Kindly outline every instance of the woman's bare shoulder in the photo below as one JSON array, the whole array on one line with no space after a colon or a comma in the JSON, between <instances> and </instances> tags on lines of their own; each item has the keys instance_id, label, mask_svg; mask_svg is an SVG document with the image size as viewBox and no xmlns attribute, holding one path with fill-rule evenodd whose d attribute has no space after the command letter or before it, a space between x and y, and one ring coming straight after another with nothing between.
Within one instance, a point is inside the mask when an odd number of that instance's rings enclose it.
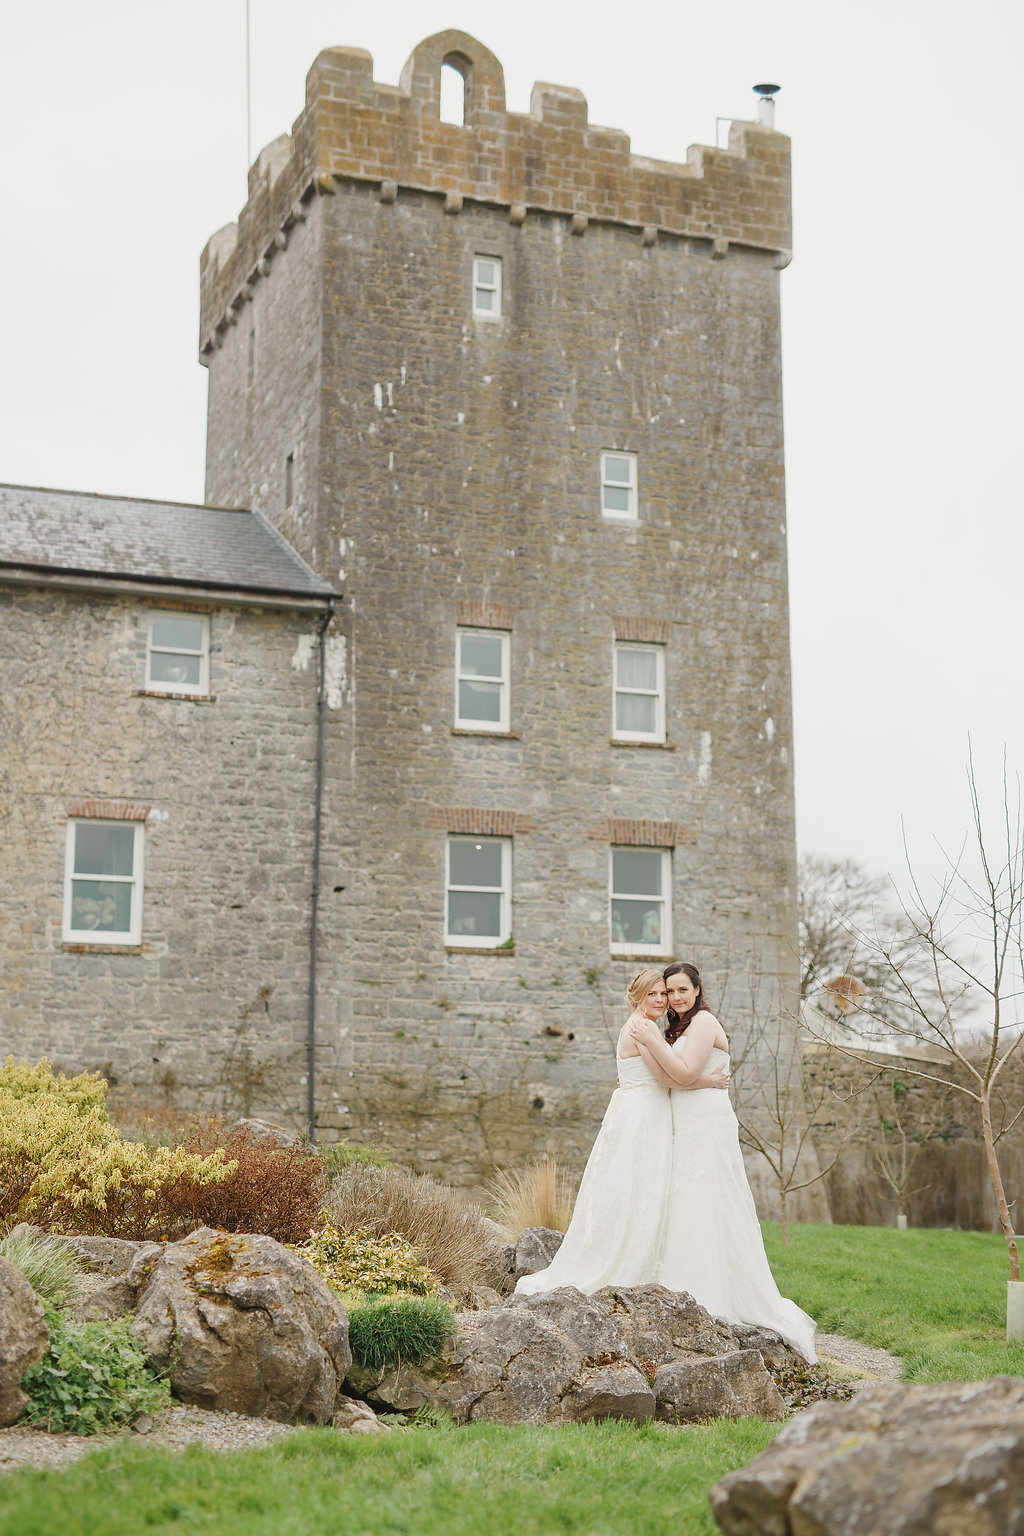
<instances>
[{"instance_id":1,"label":"woman's bare shoulder","mask_svg":"<svg viewBox=\"0 0 1024 1536\"><path fill-rule=\"evenodd\" d=\"M705 1026L716 1040L720 1038L725 1040L728 1045L728 1038L727 1033L720 1021L710 1010L703 1010L698 1017L706 1022Z\"/></svg>"},{"instance_id":2,"label":"woman's bare shoulder","mask_svg":"<svg viewBox=\"0 0 1024 1536\"><path fill-rule=\"evenodd\" d=\"M629 1019L620 1031L616 1045L616 1059L629 1059L641 1055L638 1045L629 1032Z\"/></svg>"},{"instance_id":3,"label":"woman's bare shoulder","mask_svg":"<svg viewBox=\"0 0 1024 1536\"><path fill-rule=\"evenodd\" d=\"M689 1032L698 1027L701 1031L708 1032L722 1029L718 1019L707 1009L701 1009L692 1019L689 1028Z\"/></svg>"}]
</instances>

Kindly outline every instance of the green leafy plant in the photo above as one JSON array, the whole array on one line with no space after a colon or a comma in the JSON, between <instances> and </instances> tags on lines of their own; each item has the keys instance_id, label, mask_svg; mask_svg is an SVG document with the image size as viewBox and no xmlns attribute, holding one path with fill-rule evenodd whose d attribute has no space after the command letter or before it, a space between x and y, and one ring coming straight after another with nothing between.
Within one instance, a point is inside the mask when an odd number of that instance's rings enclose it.
<instances>
[{"instance_id":1,"label":"green leafy plant","mask_svg":"<svg viewBox=\"0 0 1024 1536\"><path fill-rule=\"evenodd\" d=\"M433 1432L449 1430L454 1430L456 1426L450 1412L431 1404L424 1404L409 1413L395 1413L377 1412L378 1419L392 1427L423 1429L427 1429Z\"/></svg>"},{"instance_id":2,"label":"green leafy plant","mask_svg":"<svg viewBox=\"0 0 1024 1536\"><path fill-rule=\"evenodd\" d=\"M454 1316L451 1309L441 1298L433 1296L397 1295L368 1297L349 1310L349 1340L355 1360L369 1370L386 1370L403 1363L414 1364L440 1355L447 1339L455 1334Z\"/></svg>"},{"instance_id":3,"label":"green leafy plant","mask_svg":"<svg viewBox=\"0 0 1024 1536\"><path fill-rule=\"evenodd\" d=\"M21 1271L45 1307L56 1310L64 1306L73 1292L81 1267L78 1257L59 1239L47 1236L37 1237L27 1233L12 1233L0 1239L0 1254Z\"/></svg>"},{"instance_id":4,"label":"green leafy plant","mask_svg":"<svg viewBox=\"0 0 1024 1536\"><path fill-rule=\"evenodd\" d=\"M82 1323L70 1322L52 1310L46 1315L50 1331L49 1350L42 1360L27 1370L21 1383L31 1402L25 1416L30 1423L52 1430L86 1435L131 1423L143 1413L157 1413L169 1404L170 1392L167 1382L157 1378L147 1365L145 1354L129 1332L130 1320L126 1317Z\"/></svg>"},{"instance_id":5,"label":"green leafy plant","mask_svg":"<svg viewBox=\"0 0 1024 1536\"><path fill-rule=\"evenodd\" d=\"M361 1143L343 1139L337 1142L323 1145L319 1149L327 1167L328 1175L331 1179L353 1165L384 1167L393 1165L394 1159L384 1150L367 1143Z\"/></svg>"},{"instance_id":6,"label":"green leafy plant","mask_svg":"<svg viewBox=\"0 0 1024 1536\"><path fill-rule=\"evenodd\" d=\"M330 1224L313 1233L304 1244L288 1246L310 1261L331 1288L340 1292L352 1289L371 1294L386 1294L404 1291L424 1296L436 1291L438 1282L405 1239L393 1233L377 1237L367 1230L341 1231Z\"/></svg>"}]
</instances>

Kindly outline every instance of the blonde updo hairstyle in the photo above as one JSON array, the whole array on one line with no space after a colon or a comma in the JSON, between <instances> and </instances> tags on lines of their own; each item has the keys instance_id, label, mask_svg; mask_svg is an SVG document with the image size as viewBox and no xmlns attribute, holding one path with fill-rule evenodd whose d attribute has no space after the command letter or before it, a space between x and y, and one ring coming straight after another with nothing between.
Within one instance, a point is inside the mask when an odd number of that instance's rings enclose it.
<instances>
[{"instance_id":1,"label":"blonde updo hairstyle","mask_svg":"<svg viewBox=\"0 0 1024 1536\"><path fill-rule=\"evenodd\" d=\"M640 1009L655 984L665 981L662 972L654 967L646 967L639 972L630 984L627 990L626 996L632 1010L636 1011Z\"/></svg>"}]
</instances>

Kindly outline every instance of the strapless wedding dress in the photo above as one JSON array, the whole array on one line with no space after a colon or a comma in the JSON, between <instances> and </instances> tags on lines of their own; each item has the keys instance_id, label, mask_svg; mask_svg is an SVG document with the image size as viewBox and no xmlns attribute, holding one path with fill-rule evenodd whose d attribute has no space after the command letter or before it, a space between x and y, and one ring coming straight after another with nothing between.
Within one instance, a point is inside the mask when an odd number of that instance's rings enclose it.
<instances>
[{"instance_id":1,"label":"strapless wedding dress","mask_svg":"<svg viewBox=\"0 0 1024 1536\"><path fill-rule=\"evenodd\" d=\"M735 1115L727 1093L713 1088L671 1092L672 1170L663 1256L657 1279L670 1290L688 1292L714 1316L727 1322L763 1326L776 1332L813 1364L815 1322L792 1301L780 1295L768 1264L756 1210L745 1172ZM708 1074L729 1059L726 1051L713 1047L704 1070Z\"/></svg>"},{"instance_id":2,"label":"strapless wedding dress","mask_svg":"<svg viewBox=\"0 0 1024 1536\"><path fill-rule=\"evenodd\" d=\"M672 1115L668 1090L656 1080L640 1057L617 1058L619 1085L612 1096L583 1175L570 1224L551 1266L519 1280L516 1294L532 1294L570 1285L588 1294L610 1285L631 1286L655 1282L663 1249L671 1162Z\"/></svg>"}]
</instances>

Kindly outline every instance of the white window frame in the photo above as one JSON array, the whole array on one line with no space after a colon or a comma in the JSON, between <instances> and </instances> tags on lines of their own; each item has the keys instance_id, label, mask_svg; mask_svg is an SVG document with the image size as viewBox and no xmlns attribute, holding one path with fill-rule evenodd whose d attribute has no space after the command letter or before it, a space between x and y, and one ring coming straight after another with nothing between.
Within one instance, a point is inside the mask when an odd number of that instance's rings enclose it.
<instances>
[{"instance_id":1,"label":"white window frame","mask_svg":"<svg viewBox=\"0 0 1024 1536\"><path fill-rule=\"evenodd\" d=\"M628 845L612 845L609 850L608 872L609 892L608 916L610 952L614 955L647 955L664 956L672 953L672 871L671 850ZM661 941L657 943L615 941L613 927L613 902L617 896L627 900L635 899L645 899L660 901L662 908ZM662 894L643 898L642 893L616 892L614 888L614 854L621 851L640 852L660 857Z\"/></svg>"},{"instance_id":2,"label":"white window frame","mask_svg":"<svg viewBox=\"0 0 1024 1536\"><path fill-rule=\"evenodd\" d=\"M665 648L664 644L622 641L616 640L614 646L612 716L612 735L614 740L641 742L664 743L666 736L665 663ZM617 702L620 694L638 695L655 698L655 729L649 732L620 729L617 724ZM656 686L654 690L635 688L619 684L619 657L626 652L638 652L653 653L656 659Z\"/></svg>"},{"instance_id":3,"label":"white window frame","mask_svg":"<svg viewBox=\"0 0 1024 1536\"><path fill-rule=\"evenodd\" d=\"M450 832L446 840L445 857L445 942L447 946L478 949L499 949L506 945L512 934L511 903L512 838L508 837L482 836ZM449 893L479 891L491 895L500 888L492 886L470 886L453 884L451 878L451 849L455 844L468 842L474 844L495 843L501 845L500 931L497 937L451 933L449 929Z\"/></svg>"},{"instance_id":4,"label":"white window frame","mask_svg":"<svg viewBox=\"0 0 1024 1536\"><path fill-rule=\"evenodd\" d=\"M480 253L473 257L472 308L473 318L489 321L493 321L502 319L503 304L502 261L500 257ZM479 292L493 293L496 304L491 309L478 307L477 297ZM482 281L480 277L480 264L485 262L495 267L495 280L491 282Z\"/></svg>"},{"instance_id":5,"label":"white window frame","mask_svg":"<svg viewBox=\"0 0 1024 1536\"><path fill-rule=\"evenodd\" d=\"M208 615L180 610L154 610L149 613L147 629L146 676L145 686L148 691L188 696L207 696L209 692L209 661L210 627ZM154 623L160 619L181 618L200 622L202 627L202 640L200 649L183 647L153 646ZM166 655L198 656L200 660L198 684L181 683L164 680L154 680L152 676L152 657L154 653Z\"/></svg>"},{"instance_id":6,"label":"white window frame","mask_svg":"<svg viewBox=\"0 0 1024 1536\"><path fill-rule=\"evenodd\" d=\"M483 733L508 733L510 729L510 663L511 635L509 631L467 625L458 627L456 631L455 674L455 725L457 729ZM460 681L465 680L495 682L500 684L500 712L498 721L484 721L474 718L463 718L460 713ZM462 638L476 636L501 640L501 675L482 677L478 674L463 673L461 662Z\"/></svg>"},{"instance_id":7,"label":"white window frame","mask_svg":"<svg viewBox=\"0 0 1024 1536\"><path fill-rule=\"evenodd\" d=\"M638 455L634 452L619 450L608 450L601 453L600 473L601 477L601 490L600 501L602 516L609 520L627 522L638 522ZM612 487L620 490L626 487L628 494L628 509L624 511L606 507L605 496L606 490ZM629 481L609 478L608 471L608 463L609 459L625 459L629 467Z\"/></svg>"},{"instance_id":8,"label":"white window frame","mask_svg":"<svg viewBox=\"0 0 1024 1536\"><path fill-rule=\"evenodd\" d=\"M137 945L141 944L144 877L144 822L112 818L75 817L68 820L66 838L62 933L63 941L93 945ZM132 827L134 834L132 872L131 876L75 874L74 866L78 827L98 825ZM73 927L72 915L73 881L77 879L131 885L130 922L128 931L113 932Z\"/></svg>"}]
</instances>

